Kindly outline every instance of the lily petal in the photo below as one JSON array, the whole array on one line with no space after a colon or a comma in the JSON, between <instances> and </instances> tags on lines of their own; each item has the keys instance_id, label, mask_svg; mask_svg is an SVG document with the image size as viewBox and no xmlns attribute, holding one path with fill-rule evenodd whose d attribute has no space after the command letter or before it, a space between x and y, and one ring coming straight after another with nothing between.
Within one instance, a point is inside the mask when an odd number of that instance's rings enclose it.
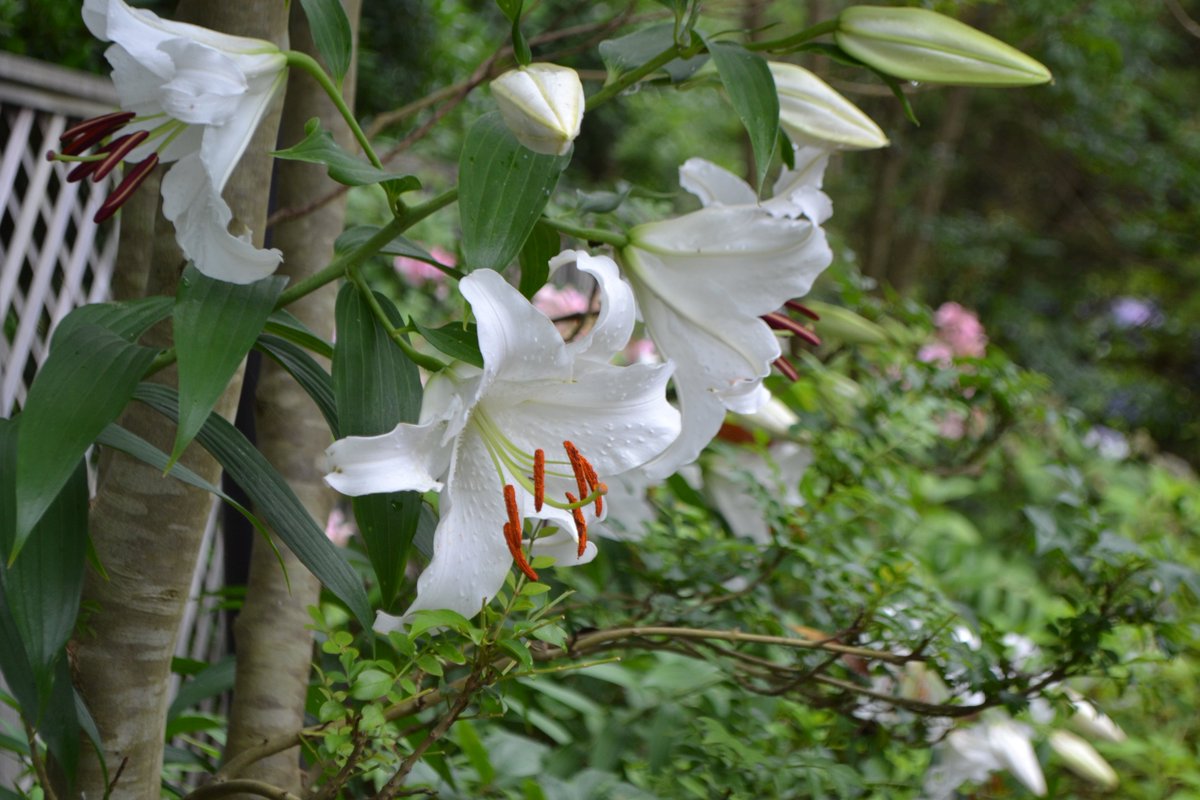
<instances>
[{"instance_id":1,"label":"lily petal","mask_svg":"<svg viewBox=\"0 0 1200 800\"><path fill-rule=\"evenodd\" d=\"M388 433L376 436L355 436L339 439L325 451L329 472L325 481L335 490L351 496L407 490L423 492L442 489L442 484L436 477L446 473L452 449L443 444L445 430L454 410L440 418L418 425L402 423Z\"/></svg>"},{"instance_id":2,"label":"lily petal","mask_svg":"<svg viewBox=\"0 0 1200 800\"><path fill-rule=\"evenodd\" d=\"M568 352L576 358L586 358L606 363L629 342L636 319L636 307L632 290L621 278L616 262L606 256L593 256L584 251L567 250L554 257L549 263L551 271L572 263L580 270L593 276L597 282L600 298L599 312L594 325L585 333L566 345Z\"/></svg>"}]
</instances>

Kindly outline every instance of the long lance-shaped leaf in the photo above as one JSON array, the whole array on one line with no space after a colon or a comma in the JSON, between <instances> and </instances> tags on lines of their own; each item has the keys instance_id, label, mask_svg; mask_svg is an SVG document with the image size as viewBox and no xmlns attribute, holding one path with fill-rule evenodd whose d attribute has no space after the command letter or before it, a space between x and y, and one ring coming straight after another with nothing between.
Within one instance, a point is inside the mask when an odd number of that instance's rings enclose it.
<instances>
[{"instance_id":1,"label":"long lance-shaped leaf","mask_svg":"<svg viewBox=\"0 0 1200 800\"><path fill-rule=\"evenodd\" d=\"M300 346L312 352L327 358L332 358L333 350L332 344L328 342L313 332L298 319L284 308L273 313L268 320L264 328L265 333L277 336Z\"/></svg>"},{"instance_id":2,"label":"long lance-shaped leaf","mask_svg":"<svg viewBox=\"0 0 1200 800\"><path fill-rule=\"evenodd\" d=\"M414 422L419 418L422 390L417 368L392 341L374 316L366 298L350 283L339 292L336 307L337 337L333 362L333 383L338 412L338 435L376 435L390 431L400 422ZM420 493L396 492L356 497L353 501L355 516L380 585L383 608L389 609L400 591L411 542L419 519L421 503ZM391 317L393 324L400 324L400 316L386 299L377 295L376 299Z\"/></svg>"},{"instance_id":3,"label":"long lance-shaped leaf","mask_svg":"<svg viewBox=\"0 0 1200 800\"><path fill-rule=\"evenodd\" d=\"M336 434L339 428L338 416L331 376L304 349L290 341L275 336L265 335L259 337L256 347L274 360L290 374L313 400L325 418L332 434Z\"/></svg>"},{"instance_id":4,"label":"long lance-shaped leaf","mask_svg":"<svg viewBox=\"0 0 1200 800\"><path fill-rule=\"evenodd\" d=\"M317 49L336 83L340 84L347 72L351 61L353 41L351 27L347 14L339 0L301 0L301 4L308 20Z\"/></svg>"},{"instance_id":5,"label":"long lance-shaped leaf","mask_svg":"<svg viewBox=\"0 0 1200 800\"><path fill-rule=\"evenodd\" d=\"M735 43L705 41L731 103L749 134L756 165L757 178L756 187L760 189L764 181L778 137L779 125L779 103L775 84L765 59Z\"/></svg>"},{"instance_id":6,"label":"long lance-shaped leaf","mask_svg":"<svg viewBox=\"0 0 1200 800\"><path fill-rule=\"evenodd\" d=\"M77 308L60 322L52 338L51 349L55 346L59 337L64 335L79 324L92 324L105 328L132 343L153 325L169 316L174 303L171 297L156 296L118 303L96 303Z\"/></svg>"},{"instance_id":7,"label":"long lance-shaped leaf","mask_svg":"<svg viewBox=\"0 0 1200 800\"><path fill-rule=\"evenodd\" d=\"M0 601L0 672L21 707L35 710L38 706L37 683L21 632L14 618L9 603ZM15 469L17 446L17 421L8 419L0 419L0 555L6 560L15 534L16 516L15 489ZM0 568L0 599L3 599L5 571Z\"/></svg>"},{"instance_id":8,"label":"long lance-shaped leaf","mask_svg":"<svg viewBox=\"0 0 1200 800\"><path fill-rule=\"evenodd\" d=\"M549 200L561 173L569 163L571 157L537 154L523 147L508 129L497 111L480 116L469 131L460 156L459 206L465 258L467 269L485 268L502 269L518 254Z\"/></svg>"},{"instance_id":9,"label":"long lance-shaped leaf","mask_svg":"<svg viewBox=\"0 0 1200 800\"><path fill-rule=\"evenodd\" d=\"M55 337L54 346L30 388L20 428L16 469L16 493L17 507L16 530L9 558L14 559L36 524L67 481L87 448L99 432L121 412L155 356L155 350L135 345L108 329L89 323L71 324L63 335Z\"/></svg>"},{"instance_id":10,"label":"long lance-shaped leaf","mask_svg":"<svg viewBox=\"0 0 1200 800\"><path fill-rule=\"evenodd\" d=\"M338 548L329 541L322 528L312 518L279 473L233 425L219 416L212 414L197 435L197 439L243 489L253 502L256 510L298 558L325 586L345 603L365 628L371 629L372 617L366 594L361 582ZM170 388L144 382L136 389L135 398L174 420L177 410L178 394Z\"/></svg>"},{"instance_id":11,"label":"long lance-shaped leaf","mask_svg":"<svg viewBox=\"0 0 1200 800\"><path fill-rule=\"evenodd\" d=\"M253 283L242 285L212 279L189 265L180 283L173 317L175 346L178 360L180 406L178 426L171 456L172 463L179 458L209 414L264 326L287 279L281 276L265 278Z\"/></svg>"}]
</instances>

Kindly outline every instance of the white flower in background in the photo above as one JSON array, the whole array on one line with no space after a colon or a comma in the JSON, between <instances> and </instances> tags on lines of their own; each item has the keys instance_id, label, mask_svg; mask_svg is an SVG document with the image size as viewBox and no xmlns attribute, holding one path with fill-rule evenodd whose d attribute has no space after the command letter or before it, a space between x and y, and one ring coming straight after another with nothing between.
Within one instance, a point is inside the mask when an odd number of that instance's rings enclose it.
<instances>
[{"instance_id":1,"label":"white flower in background","mask_svg":"<svg viewBox=\"0 0 1200 800\"><path fill-rule=\"evenodd\" d=\"M679 433L679 415L664 398L671 365L615 366L608 361L629 340L635 313L632 294L611 259L568 250L551 261L552 268L570 262L597 279L601 296L600 316L587 334L566 344L550 321L493 270L478 270L459 282L475 316L484 368L457 364L431 377L426 387L419 424L399 424L391 433L370 437L348 437L327 449L330 471L325 480L343 494L358 495L405 490L441 492L439 523L435 533L433 558L418 580L416 599L405 615L423 609L451 609L471 617L499 590L514 560L531 579L536 577L523 552L523 518L545 519L562 530L531 544L531 555L553 555L561 566L585 563L595 556L595 545L586 541L586 520L604 516L602 477L630 470L659 454ZM381 614L378 630L394 630L403 620Z\"/></svg>"},{"instance_id":2,"label":"white flower in background","mask_svg":"<svg viewBox=\"0 0 1200 800\"><path fill-rule=\"evenodd\" d=\"M814 74L798 65L781 62L767 62L776 86L780 107L780 124L794 142L838 149L873 149L889 146L888 138L873 120L847 99Z\"/></svg>"},{"instance_id":3,"label":"white flower in background","mask_svg":"<svg viewBox=\"0 0 1200 800\"><path fill-rule=\"evenodd\" d=\"M786 507L797 507L803 505L798 483L814 457L809 449L793 442L782 441L762 450L746 447L720 448L702 461L704 485L708 494L734 533L761 545L770 544L771 532L761 496L752 486L777 499L778 503Z\"/></svg>"},{"instance_id":4,"label":"white flower in background","mask_svg":"<svg viewBox=\"0 0 1200 800\"><path fill-rule=\"evenodd\" d=\"M727 410L750 415L760 409L770 396L761 383L782 353L772 326L799 334L807 330L777 311L792 299L807 293L816 278L833 259L820 224L831 213L828 199L819 189L828 153L808 148L797 151L797 170L780 176L773 198L759 205L752 189L735 176L707 161L692 159L681 168L681 184L700 199L705 208L678 218L639 226L629 232L630 244L620 251L624 273L633 288L646 329L661 355L677 364L674 379L683 417L683 432L674 445L645 468L651 481L663 478L694 459L718 431Z\"/></svg>"},{"instance_id":5,"label":"white flower in background","mask_svg":"<svg viewBox=\"0 0 1200 800\"><path fill-rule=\"evenodd\" d=\"M493 80L490 86L500 112L508 128L523 146L537 153L560 156L566 154L580 131L584 111L585 95L578 74L572 69L550 63L534 63L508 71Z\"/></svg>"},{"instance_id":6,"label":"white flower in background","mask_svg":"<svg viewBox=\"0 0 1200 800\"><path fill-rule=\"evenodd\" d=\"M1127 736L1117 723L1077 692L1068 688L1067 695L1071 702L1074 712L1071 718L1071 723L1080 731L1095 739L1118 743L1125 741Z\"/></svg>"},{"instance_id":7,"label":"white flower in background","mask_svg":"<svg viewBox=\"0 0 1200 800\"><path fill-rule=\"evenodd\" d=\"M205 275L234 283L250 283L273 273L282 258L278 251L254 248L247 230L235 235L227 230L233 214L220 194L286 75L286 57L271 42L219 33L189 24L165 21L148 11L129 7L123 0L85 0L83 19L96 38L113 42L106 52L123 112L84 122L64 134L61 157L68 161L94 147L103 160L81 161L70 178L100 180L122 162L130 163L123 180L97 214L98 221L112 215L158 163L175 163L162 182L163 214L175 224L177 240L186 257Z\"/></svg>"},{"instance_id":8,"label":"white flower in background","mask_svg":"<svg viewBox=\"0 0 1200 800\"><path fill-rule=\"evenodd\" d=\"M1044 797L1046 790L1045 779L1031 743L1033 732L1030 727L1016 722L1004 712L989 709L978 723L952 731L934 749L936 762L927 773L922 795L928 800L947 800L954 796L956 789L965 782L977 783L985 780L994 771L1007 770L1032 793Z\"/></svg>"}]
</instances>

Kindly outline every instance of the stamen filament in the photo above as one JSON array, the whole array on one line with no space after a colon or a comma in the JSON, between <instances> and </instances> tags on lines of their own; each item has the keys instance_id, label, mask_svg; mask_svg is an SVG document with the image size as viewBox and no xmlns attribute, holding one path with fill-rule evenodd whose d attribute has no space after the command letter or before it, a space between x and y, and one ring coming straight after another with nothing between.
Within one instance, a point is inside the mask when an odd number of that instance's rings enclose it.
<instances>
[{"instance_id":1,"label":"stamen filament","mask_svg":"<svg viewBox=\"0 0 1200 800\"><path fill-rule=\"evenodd\" d=\"M786 308L804 315L815 321L820 321L820 315L816 312L796 300L789 300L784 303Z\"/></svg>"}]
</instances>

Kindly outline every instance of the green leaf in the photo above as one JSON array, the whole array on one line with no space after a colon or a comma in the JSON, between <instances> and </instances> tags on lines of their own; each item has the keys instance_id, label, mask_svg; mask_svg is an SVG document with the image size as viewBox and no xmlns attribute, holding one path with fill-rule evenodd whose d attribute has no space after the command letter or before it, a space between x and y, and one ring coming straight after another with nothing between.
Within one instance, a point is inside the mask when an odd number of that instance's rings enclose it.
<instances>
[{"instance_id":1,"label":"green leaf","mask_svg":"<svg viewBox=\"0 0 1200 800\"><path fill-rule=\"evenodd\" d=\"M290 374L314 401L326 420L332 434L338 431L338 418L331 375L302 348L291 342L275 336L261 335L256 345L257 349L267 354Z\"/></svg>"},{"instance_id":2,"label":"green leaf","mask_svg":"<svg viewBox=\"0 0 1200 800\"><path fill-rule=\"evenodd\" d=\"M213 414L198 433L197 439L244 490L258 512L303 564L335 595L343 601L366 629L370 630L373 619L365 591L357 575L340 550L328 540L322 527L315 522L284 480L254 446L231 423ZM136 389L135 398L171 419L175 417L178 399L175 392L167 387L144 383Z\"/></svg>"},{"instance_id":3,"label":"green leaf","mask_svg":"<svg viewBox=\"0 0 1200 800\"><path fill-rule=\"evenodd\" d=\"M263 523L246 508L223 491L182 464L175 463L168 466L169 460L168 455L140 437L115 423L111 423L96 437L96 443L118 450L158 469L181 482L208 492L221 499L244 516L263 536L270 540L270 535Z\"/></svg>"},{"instance_id":4,"label":"green leaf","mask_svg":"<svg viewBox=\"0 0 1200 800\"><path fill-rule=\"evenodd\" d=\"M351 186L369 185L389 181L395 181L394 190L398 193L420 189L420 181L414 176L384 171L350 154L337 144L330 133L322 129L318 118L312 118L305 126L306 138L292 147L274 152L274 157L326 165L330 178L344 185Z\"/></svg>"},{"instance_id":5,"label":"green leaf","mask_svg":"<svg viewBox=\"0 0 1200 800\"><path fill-rule=\"evenodd\" d=\"M483 367L483 358L479 346L476 324L451 323L438 328L426 328L418 323L414 323L417 330L430 344L443 353L456 359L481 368Z\"/></svg>"},{"instance_id":6,"label":"green leaf","mask_svg":"<svg viewBox=\"0 0 1200 800\"><path fill-rule=\"evenodd\" d=\"M16 468L16 529L8 559L14 558L37 522L72 474L85 451L100 431L120 413L156 355L155 350L135 345L110 330L88 323L71 324L63 336L56 337L55 345L30 388L21 422Z\"/></svg>"},{"instance_id":7,"label":"green leaf","mask_svg":"<svg viewBox=\"0 0 1200 800\"><path fill-rule=\"evenodd\" d=\"M38 704L37 684L21 631L14 618L9 603L0 601L0 671L21 708L37 710ZM16 515L15 490L15 471L18 425L16 420L0 419L0 549L0 555L6 556L15 535ZM5 571L0 567L0 600L5 592Z\"/></svg>"},{"instance_id":8,"label":"green leaf","mask_svg":"<svg viewBox=\"0 0 1200 800\"><path fill-rule=\"evenodd\" d=\"M52 350L59 339L77 325L90 324L105 328L132 343L152 326L169 315L174 305L174 299L163 295L118 303L102 303L83 306L71 312L57 327L51 342Z\"/></svg>"},{"instance_id":9,"label":"green leaf","mask_svg":"<svg viewBox=\"0 0 1200 800\"><path fill-rule=\"evenodd\" d=\"M333 354L333 345L314 333L298 319L286 310L282 309L272 313L263 329L265 333L274 335L298 345L318 355L331 359Z\"/></svg>"},{"instance_id":10,"label":"green leaf","mask_svg":"<svg viewBox=\"0 0 1200 800\"><path fill-rule=\"evenodd\" d=\"M599 43L599 53L607 69L609 82L625 73L642 66L667 49L675 46L675 25L671 23L660 23L621 37ZM690 77L708 61L707 54L701 54L685 60L675 59L661 68L673 83L678 83Z\"/></svg>"},{"instance_id":11,"label":"green leaf","mask_svg":"<svg viewBox=\"0 0 1200 800\"><path fill-rule=\"evenodd\" d=\"M490 761L487 750L471 722L467 720L461 720L454 724L455 736L459 746L478 775L481 785L488 785L492 783L496 776L495 770Z\"/></svg>"},{"instance_id":12,"label":"green leaf","mask_svg":"<svg viewBox=\"0 0 1200 800\"><path fill-rule=\"evenodd\" d=\"M180 457L210 413L264 326L288 279L282 276L270 277L245 285L212 279L190 265L184 272L179 285L173 318L175 347L178 358L179 422L171 455L172 463Z\"/></svg>"},{"instance_id":13,"label":"green leaf","mask_svg":"<svg viewBox=\"0 0 1200 800\"><path fill-rule=\"evenodd\" d=\"M391 689L395 681L395 677L378 669L365 669L357 676L351 689L351 697L360 700L373 700L383 696Z\"/></svg>"},{"instance_id":14,"label":"green leaf","mask_svg":"<svg viewBox=\"0 0 1200 800\"><path fill-rule=\"evenodd\" d=\"M450 628L464 634L471 630L472 626L469 620L457 612L448 609L422 610L415 613L408 629L409 640L414 639L429 630L437 628Z\"/></svg>"},{"instance_id":15,"label":"green leaf","mask_svg":"<svg viewBox=\"0 0 1200 800\"><path fill-rule=\"evenodd\" d=\"M779 127L779 104L775 84L765 59L734 42L713 42L705 40L709 51L734 108L749 134L756 164L757 186L761 190L778 139Z\"/></svg>"},{"instance_id":16,"label":"green leaf","mask_svg":"<svg viewBox=\"0 0 1200 800\"><path fill-rule=\"evenodd\" d=\"M333 362L333 388L337 403L340 437L353 435L368 436L389 432L400 422L416 422L420 413L422 391L418 369L395 344L375 317L367 301L354 285L347 283L338 295L336 309L337 339ZM420 518L421 498L417 492L395 492L358 497L353 500L354 514L379 582L383 608L391 609L403 583L409 549ZM399 315L386 298L376 295L377 299L396 325L402 324Z\"/></svg>"},{"instance_id":17,"label":"green leaf","mask_svg":"<svg viewBox=\"0 0 1200 800\"><path fill-rule=\"evenodd\" d=\"M508 129L497 111L478 118L469 131L460 156L459 169L460 180L458 204L463 235L464 260L469 269L485 268L502 269L517 255L548 202L562 172L570 161L570 156L554 156L535 153L523 147Z\"/></svg>"},{"instance_id":18,"label":"green leaf","mask_svg":"<svg viewBox=\"0 0 1200 800\"><path fill-rule=\"evenodd\" d=\"M86 470L81 458L66 484L34 528L32 535L13 564L7 567L0 565L0 582L3 588L3 598L25 643L25 650L39 686L49 686L54 664L71 634L79 608L88 543L88 488Z\"/></svg>"},{"instance_id":19,"label":"green leaf","mask_svg":"<svg viewBox=\"0 0 1200 800\"><path fill-rule=\"evenodd\" d=\"M169 707L167 717L168 721L174 720L187 710L192 708L205 699L216 696L232 689L234 684L236 661L235 656L228 656L206 667L206 668L181 685L176 697Z\"/></svg>"},{"instance_id":20,"label":"green leaf","mask_svg":"<svg viewBox=\"0 0 1200 800\"><path fill-rule=\"evenodd\" d=\"M352 55L353 40L350 23L340 0L301 0L317 49L336 84L340 85L349 68Z\"/></svg>"},{"instance_id":21,"label":"green leaf","mask_svg":"<svg viewBox=\"0 0 1200 800\"><path fill-rule=\"evenodd\" d=\"M549 274L549 261L561 251L561 240L558 232L543 222L537 222L519 254L520 274L519 290L527 298L531 298L547 281Z\"/></svg>"}]
</instances>

